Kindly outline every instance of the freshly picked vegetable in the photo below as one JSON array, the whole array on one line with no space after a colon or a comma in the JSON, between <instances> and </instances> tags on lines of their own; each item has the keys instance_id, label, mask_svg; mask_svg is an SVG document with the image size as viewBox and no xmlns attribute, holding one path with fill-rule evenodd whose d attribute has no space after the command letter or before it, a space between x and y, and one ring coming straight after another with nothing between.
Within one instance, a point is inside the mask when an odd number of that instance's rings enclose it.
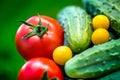
<instances>
[{"instance_id":1,"label":"freshly picked vegetable","mask_svg":"<svg viewBox=\"0 0 120 80\"><path fill-rule=\"evenodd\" d=\"M91 42L91 38L90 40L92 32L91 22L91 18L87 13L85 10L80 7L76 6L68 6L64 8L59 12L58 16L58 20L63 28L65 32L66 42L67 40L68 45L72 50L73 52L77 53L82 51L88 48Z\"/></svg>"},{"instance_id":2,"label":"freshly picked vegetable","mask_svg":"<svg viewBox=\"0 0 120 80\"><path fill-rule=\"evenodd\" d=\"M88 49L77 55L76 55L71 59L66 62L65 67L65 71L68 76L72 78L85 78L83 79L92 78L97 78L109 73L117 70L120 68L120 39L116 39L118 40L112 40L103 44L94 46L94 47Z\"/></svg>"},{"instance_id":3,"label":"freshly picked vegetable","mask_svg":"<svg viewBox=\"0 0 120 80\"><path fill-rule=\"evenodd\" d=\"M58 65L52 60L47 58L34 58L29 60L21 67L21 68L18 75L18 80L63 80L64 78L62 71Z\"/></svg>"},{"instance_id":4,"label":"freshly picked vegetable","mask_svg":"<svg viewBox=\"0 0 120 80\"><path fill-rule=\"evenodd\" d=\"M68 60L72 58L72 52L70 48L66 46L60 46L56 48L55 49L53 52L53 59L57 64L61 65L65 65L65 64Z\"/></svg>"},{"instance_id":5,"label":"freshly picked vegetable","mask_svg":"<svg viewBox=\"0 0 120 80\"><path fill-rule=\"evenodd\" d=\"M27 60L28 60L35 57L45 57L53 59L52 58L52 54L54 49L59 46L63 45L64 39L64 35L62 27L60 25L57 20L54 19L50 17L42 15L37 15L39 16L34 16L28 19L26 22L22 21L21 22L23 23L19 28L16 33L15 41L16 43L16 47L18 51L21 55L21 56Z\"/></svg>"}]
</instances>

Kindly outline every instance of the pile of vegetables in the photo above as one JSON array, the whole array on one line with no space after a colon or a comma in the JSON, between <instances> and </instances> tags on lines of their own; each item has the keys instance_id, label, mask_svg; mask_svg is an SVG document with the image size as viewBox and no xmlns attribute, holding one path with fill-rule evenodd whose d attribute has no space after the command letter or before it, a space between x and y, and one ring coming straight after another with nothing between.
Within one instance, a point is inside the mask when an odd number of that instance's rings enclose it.
<instances>
[{"instance_id":1,"label":"pile of vegetables","mask_svg":"<svg viewBox=\"0 0 120 80\"><path fill-rule=\"evenodd\" d=\"M22 24L16 33L15 42L16 40L16 47L21 56L26 60L25 64L22 66L18 74L18 80L76 80L83 79L111 80L119 80L120 72L120 41L119 37L120 31L120 14L119 16L120 11L118 3L120 3L120 1L118 0L102 0L104 1L96 0L83 0L83 7L77 6L68 6L62 9L58 14L57 20L54 19L50 17L44 15L40 15L34 16L30 18L26 21L19 21L23 23Z\"/></svg>"}]
</instances>

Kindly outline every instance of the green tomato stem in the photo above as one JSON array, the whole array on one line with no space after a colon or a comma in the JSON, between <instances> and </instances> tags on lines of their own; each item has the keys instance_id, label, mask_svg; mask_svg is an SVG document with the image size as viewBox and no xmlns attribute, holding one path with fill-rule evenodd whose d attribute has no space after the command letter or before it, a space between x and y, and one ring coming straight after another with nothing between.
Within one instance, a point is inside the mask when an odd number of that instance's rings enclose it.
<instances>
[{"instance_id":1,"label":"green tomato stem","mask_svg":"<svg viewBox=\"0 0 120 80\"><path fill-rule=\"evenodd\" d=\"M26 25L30 26L33 30L33 31L29 33L22 37L24 39L28 38L32 36L37 35L41 37L48 31L48 28L44 26L42 26L41 21L41 20L40 18L37 26L35 26L33 25L28 23L28 22L23 21L19 21Z\"/></svg>"},{"instance_id":2,"label":"green tomato stem","mask_svg":"<svg viewBox=\"0 0 120 80\"><path fill-rule=\"evenodd\" d=\"M49 71L45 71L42 77L43 78L39 80L57 80L57 78L48 78L47 73Z\"/></svg>"}]
</instances>

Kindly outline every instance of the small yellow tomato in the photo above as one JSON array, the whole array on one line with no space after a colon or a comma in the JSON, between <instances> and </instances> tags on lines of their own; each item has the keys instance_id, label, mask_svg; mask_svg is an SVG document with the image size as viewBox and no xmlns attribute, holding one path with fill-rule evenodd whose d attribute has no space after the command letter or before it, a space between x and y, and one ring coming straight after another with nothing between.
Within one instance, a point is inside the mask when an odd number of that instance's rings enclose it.
<instances>
[{"instance_id":1,"label":"small yellow tomato","mask_svg":"<svg viewBox=\"0 0 120 80\"><path fill-rule=\"evenodd\" d=\"M67 61L71 58L72 58L72 52L70 48L66 46L60 46L56 48L53 52L53 59L56 63L60 65L64 65L66 62Z\"/></svg>"},{"instance_id":2,"label":"small yellow tomato","mask_svg":"<svg viewBox=\"0 0 120 80\"><path fill-rule=\"evenodd\" d=\"M106 29L102 28L100 28L96 29L92 34L92 37L91 37L93 44L96 44L94 45L99 44L109 41L110 34L109 33Z\"/></svg>"},{"instance_id":3,"label":"small yellow tomato","mask_svg":"<svg viewBox=\"0 0 120 80\"><path fill-rule=\"evenodd\" d=\"M92 23L92 25L94 29L101 28L103 28L108 29L110 24L110 22L107 16L103 15L97 15L93 18Z\"/></svg>"}]
</instances>

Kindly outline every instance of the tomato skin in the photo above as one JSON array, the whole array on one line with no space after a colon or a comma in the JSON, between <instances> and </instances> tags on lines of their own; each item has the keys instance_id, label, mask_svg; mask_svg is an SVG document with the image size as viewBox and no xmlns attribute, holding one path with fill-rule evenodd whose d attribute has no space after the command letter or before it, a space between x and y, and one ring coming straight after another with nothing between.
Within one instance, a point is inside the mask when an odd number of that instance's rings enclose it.
<instances>
[{"instance_id":1,"label":"tomato skin","mask_svg":"<svg viewBox=\"0 0 120 80\"><path fill-rule=\"evenodd\" d=\"M68 60L72 58L72 50L67 46L60 46L56 48L55 49L53 52L53 59L57 64L61 65L65 65L65 64Z\"/></svg>"},{"instance_id":2,"label":"tomato skin","mask_svg":"<svg viewBox=\"0 0 120 80\"><path fill-rule=\"evenodd\" d=\"M101 14L94 16L94 17L92 21L92 25L94 30L100 28L108 29L110 24L110 22L107 16Z\"/></svg>"},{"instance_id":3,"label":"tomato skin","mask_svg":"<svg viewBox=\"0 0 120 80\"><path fill-rule=\"evenodd\" d=\"M64 80L63 74L62 71L54 61L48 58L35 58L28 60L22 67L19 72L18 76L18 80L41 80L42 77L45 71L48 71L48 75L47 73L48 78L57 78L57 80Z\"/></svg>"},{"instance_id":4,"label":"tomato skin","mask_svg":"<svg viewBox=\"0 0 120 80\"><path fill-rule=\"evenodd\" d=\"M94 30L93 34L92 32L91 40L94 45L96 45L104 43L109 41L110 37L110 35L108 31L104 28L96 28L98 29Z\"/></svg>"},{"instance_id":5,"label":"tomato skin","mask_svg":"<svg viewBox=\"0 0 120 80\"><path fill-rule=\"evenodd\" d=\"M41 19L41 22L42 26L48 27L48 30L42 37L35 35L25 39L23 39L23 35L24 36L32 31L33 31L30 26L28 26L24 24L21 25L17 31L16 34L15 40L17 49L20 54L27 60L28 60L35 57L45 57L52 58L52 54L54 49L58 46L59 46L63 45L64 39L64 35L63 30L59 23L54 19L47 16L41 15L39 16L34 16L28 19L26 22L35 26L37 26L40 19Z\"/></svg>"}]
</instances>

